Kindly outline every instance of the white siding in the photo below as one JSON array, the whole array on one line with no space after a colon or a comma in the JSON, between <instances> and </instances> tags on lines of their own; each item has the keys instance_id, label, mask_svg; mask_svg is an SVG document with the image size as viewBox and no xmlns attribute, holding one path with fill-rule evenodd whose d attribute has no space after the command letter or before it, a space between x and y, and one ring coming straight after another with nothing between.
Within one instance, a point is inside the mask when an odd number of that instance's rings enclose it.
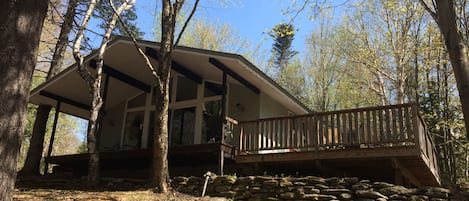
<instances>
[{"instance_id":1,"label":"white siding","mask_svg":"<svg viewBox=\"0 0 469 201\"><path fill-rule=\"evenodd\" d=\"M235 119L239 121L248 120L254 120L259 118L259 95L253 92L246 87L235 84L229 84L229 89L227 101L228 107L228 116Z\"/></svg>"},{"instance_id":2,"label":"white siding","mask_svg":"<svg viewBox=\"0 0 469 201\"><path fill-rule=\"evenodd\" d=\"M262 92L260 94L260 106L259 104L260 112L260 118L266 118L283 116L287 116L288 114L288 110L283 106L266 94Z\"/></svg>"}]
</instances>

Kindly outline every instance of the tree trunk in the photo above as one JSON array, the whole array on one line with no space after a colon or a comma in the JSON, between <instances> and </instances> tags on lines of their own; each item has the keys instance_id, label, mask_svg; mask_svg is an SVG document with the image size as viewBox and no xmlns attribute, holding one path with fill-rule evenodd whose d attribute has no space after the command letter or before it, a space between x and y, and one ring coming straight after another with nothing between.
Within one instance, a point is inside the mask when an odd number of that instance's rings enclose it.
<instances>
[{"instance_id":1,"label":"tree trunk","mask_svg":"<svg viewBox=\"0 0 469 201\"><path fill-rule=\"evenodd\" d=\"M168 112L169 94L167 86L166 89L162 91L164 93L158 93L159 89L154 95L156 108L155 113L155 122L154 122L157 127L155 127L153 150L153 175L152 181L158 192L167 192L169 189L169 171L167 158L168 152Z\"/></svg>"},{"instance_id":2,"label":"tree trunk","mask_svg":"<svg viewBox=\"0 0 469 201\"><path fill-rule=\"evenodd\" d=\"M36 118L34 124L29 148L27 154L26 158L25 163L22 169L19 173L21 175L40 175L40 164L42 156L45 135L47 124L48 117L51 110L51 106L45 105L39 105L36 111Z\"/></svg>"},{"instance_id":3,"label":"tree trunk","mask_svg":"<svg viewBox=\"0 0 469 201\"><path fill-rule=\"evenodd\" d=\"M24 130L31 80L37 56L40 36L43 24L47 11L49 0L2 0L0 4L0 38L0 129L0 198L8 201L12 199L12 192L16 177L16 173L17 159L21 142L21 136Z\"/></svg>"},{"instance_id":4,"label":"tree trunk","mask_svg":"<svg viewBox=\"0 0 469 201\"><path fill-rule=\"evenodd\" d=\"M469 136L469 62L467 54L467 47L463 40L458 30L458 27L456 21L457 17L455 12L454 3L452 0L436 0L437 12L437 22L439 26L441 32L444 37L446 45L455 77L462 107L464 118L465 125L466 129L466 136Z\"/></svg>"},{"instance_id":5,"label":"tree trunk","mask_svg":"<svg viewBox=\"0 0 469 201\"><path fill-rule=\"evenodd\" d=\"M32 133L30 144L25 161L24 166L19 174L26 175L40 175L40 162L42 157L44 140L48 117L51 110L51 106L43 105L38 105L37 112ZM52 77L58 73L63 64L64 56L69 40L68 40L71 30L73 26L73 20L75 16L77 4L77 0L70 0L67 9L58 39L54 52L48 74L46 79L48 80Z\"/></svg>"},{"instance_id":6,"label":"tree trunk","mask_svg":"<svg viewBox=\"0 0 469 201\"><path fill-rule=\"evenodd\" d=\"M100 109L102 105L102 99L100 94L101 82L101 77L94 81L93 86L90 86L90 93L92 108L90 116L88 123L87 138L87 144L88 152L90 157L88 167L88 181L90 186L94 186L99 184L100 175L99 156L98 148L97 143L97 136L96 138L97 130L98 122L97 122Z\"/></svg>"},{"instance_id":7,"label":"tree trunk","mask_svg":"<svg viewBox=\"0 0 469 201\"><path fill-rule=\"evenodd\" d=\"M174 47L174 38L176 17L185 0L177 0L172 4L171 0L162 0L161 44L158 59L158 64L157 89L155 95L156 102L155 119L155 127L153 151L153 159L152 182L158 192L163 193L169 191L169 173L167 157L168 153L168 126L167 128L168 119L169 91L168 91L171 63L171 54Z\"/></svg>"}]
</instances>

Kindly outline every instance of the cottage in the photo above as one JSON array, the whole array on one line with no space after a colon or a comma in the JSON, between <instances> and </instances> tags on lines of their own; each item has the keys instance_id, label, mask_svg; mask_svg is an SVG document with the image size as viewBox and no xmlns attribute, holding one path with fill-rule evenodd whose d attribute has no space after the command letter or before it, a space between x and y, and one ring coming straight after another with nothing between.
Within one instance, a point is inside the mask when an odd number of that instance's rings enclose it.
<instances>
[{"instance_id":1,"label":"cottage","mask_svg":"<svg viewBox=\"0 0 469 201\"><path fill-rule=\"evenodd\" d=\"M350 174L397 181L414 185L439 185L439 179L434 147L415 106L410 104L319 113L311 111L241 55L184 47L178 47L173 51L170 85L169 122L170 165L173 174L201 173L208 170L216 171L220 173L233 171L249 174L266 171L273 174L290 173ZM100 122L99 147L104 175L114 173L136 176L145 176L149 169L153 131L154 101L151 96L154 91L154 81L149 70L129 39L124 37L116 37L109 45L105 54L103 71L105 75L103 96L104 104L103 118ZM88 87L78 74L76 65L72 65L52 79L35 88L31 93L30 103L55 106L61 112L85 118L89 116ZM88 155L84 154L47 157L45 162L58 165L54 171L70 170L77 174L84 173ZM138 41L154 65L159 43ZM94 68L96 52L85 58L90 69Z\"/></svg>"}]
</instances>

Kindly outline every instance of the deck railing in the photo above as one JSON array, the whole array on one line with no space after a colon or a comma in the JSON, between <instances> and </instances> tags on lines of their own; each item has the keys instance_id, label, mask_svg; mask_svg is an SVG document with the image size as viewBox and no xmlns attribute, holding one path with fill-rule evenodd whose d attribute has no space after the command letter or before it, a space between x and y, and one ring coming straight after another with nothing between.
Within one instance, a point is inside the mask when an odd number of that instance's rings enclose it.
<instances>
[{"instance_id":1,"label":"deck railing","mask_svg":"<svg viewBox=\"0 0 469 201\"><path fill-rule=\"evenodd\" d=\"M423 155L428 158L430 165L436 167L436 154L433 143L427 133L425 125L419 114L417 104L401 104L397 105L364 108L327 112L322 112L304 115L262 119L251 121L239 122L239 144L240 152L245 154L254 153L272 153L266 150L301 151L316 151L332 149L365 148L407 146L419 146Z\"/></svg>"},{"instance_id":2,"label":"deck railing","mask_svg":"<svg viewBox=\"0 0 469 201\"><path fill-rule=\"evenodd\" d=\"M229 117L225 117L225 123L223 124L222 133L223 131L222 138L222 142L225 143L235 145L239 143L239 138L236 137L236 134L240 133L240 131L238 125L238 121L234 119Z\"/></svg>"}]
</instances>

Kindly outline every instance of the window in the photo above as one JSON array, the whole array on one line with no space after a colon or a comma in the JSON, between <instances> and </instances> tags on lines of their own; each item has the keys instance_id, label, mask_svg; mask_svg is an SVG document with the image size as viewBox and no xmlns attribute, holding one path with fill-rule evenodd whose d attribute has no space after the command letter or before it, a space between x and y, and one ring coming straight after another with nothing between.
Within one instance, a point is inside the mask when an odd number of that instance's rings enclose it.
<instances>
[{"instance_id":1,"label":"window","mask_svg":"<svg viewBox=\"0 0 469 201\"><path fill-rule=\"evenodd\" d=\"M210 97L219 95L223 95L223 87L222 85L210 82L205 82L204 97Z\"/></svg>"},{"instance_id":2,"label":"window","mask_svg":"<svg viewBox=\"0 0 469 201\"><path fill-rule=\"evenodd\" d=\"M221 102L220 100L217 100L213 101L205 102L204 107L203 113L202 132L202 141L203 143L210 142L215 142L220 141L223 120L220 115L221 111Z\"/></svg>"},{"instance_id":3,"label":"window","mask_svg":"<svg viewBox=\"0 0 469 201\"><path fill-rule=\"evenodd\" d=\"M144 111L138 111L134 112L127 112L125 124L124 136L123 141L123 148L126 149L131 149L140 148L141 143L141 139L143 131L143 129Z\"/></svg>"},{"instance_id":4,"label":"window","mask_svg":"<svg viewBox=\"0 0 469 201\"><path fill-rule=\"evenodd\" d=\"M194 81L182 76L179 76L177 79L176 99L176 101L184 101L194 99L198 98L197 97L197 91L198 83L194 82Z\"/></svg>"},{"instance_id":5,"label":"window","mask_svg":"<svg viewBox=\"0 0 469 201\"><path fill-rule=\"evenodd\" d=\"M186 145L193 144L194 140L195 122L195 107L191 107L187 108L176 109L172 110L172 118L170 124L170 137L169 141L170 145Z\"/></svg>"},{"instance_id":6,"label":"window","mask_svg":"<svg viewBox=\"0 0 469 201\"><path fill-rule=\"evenodd\" d=\"M132 99L128 101L127 106L127 108L132 108L141 107L145 106L146 98L146 93L143 93L139 95Z\"/></svg>"}]
</instances>

